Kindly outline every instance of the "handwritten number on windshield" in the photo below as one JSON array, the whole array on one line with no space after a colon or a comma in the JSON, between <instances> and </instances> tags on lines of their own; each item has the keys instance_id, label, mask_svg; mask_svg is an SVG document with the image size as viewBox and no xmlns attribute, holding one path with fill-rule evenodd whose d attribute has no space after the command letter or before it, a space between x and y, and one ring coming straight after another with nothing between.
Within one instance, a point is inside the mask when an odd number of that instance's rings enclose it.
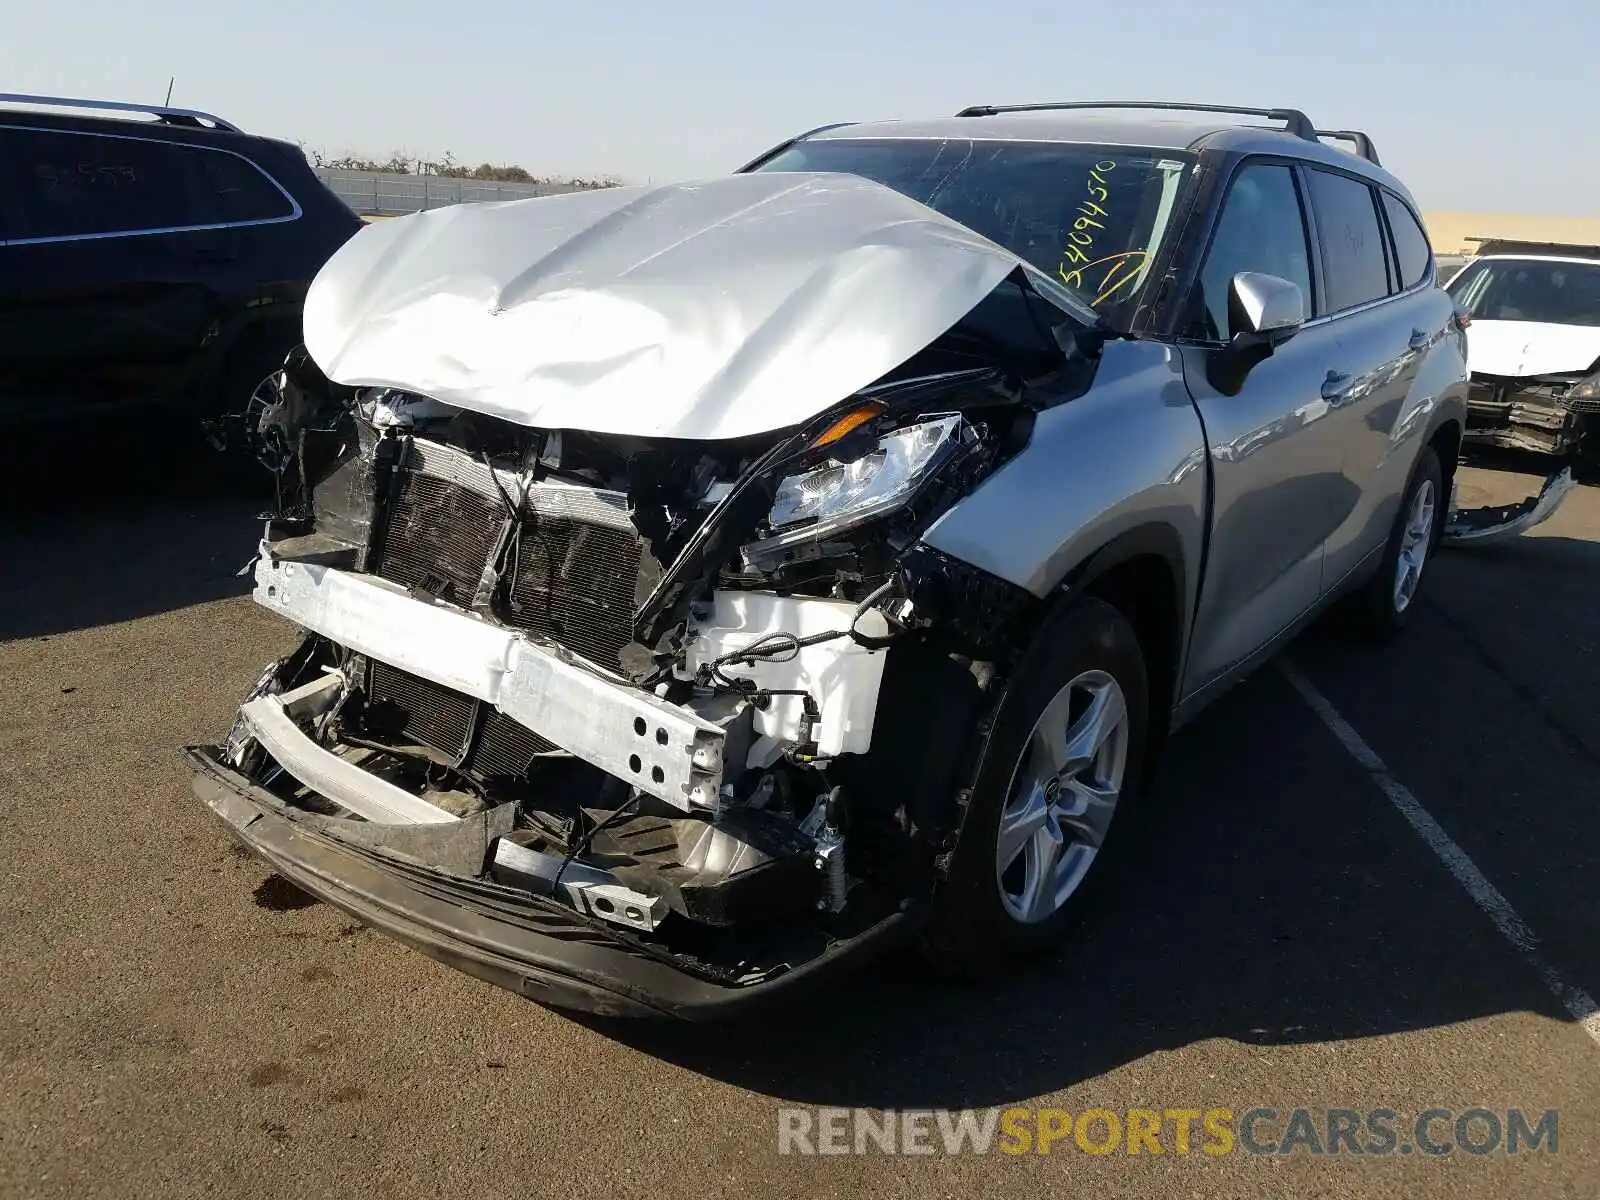
<instances>
[{"instance_id":1,"label":"handwritten number on windshield","mask_svg":"<svg viewBox=\"0 0 1600 1200\"><path fill-rule=\"evenodd\" d=\"M1098 256L1094 255L1096 239L1110 219L1108 177L1117 165L1114 160L1102 160L1093 165L1086 183L1086 198L1080 202L1069 230L1058 274L1068 286L1094 295L1093 303L1098 305L1139 277L1147 255L1144 251L1129 251ZM1103 267L1094 286L1085 286L1085 275Z\"/></svg>"}]
</instances>

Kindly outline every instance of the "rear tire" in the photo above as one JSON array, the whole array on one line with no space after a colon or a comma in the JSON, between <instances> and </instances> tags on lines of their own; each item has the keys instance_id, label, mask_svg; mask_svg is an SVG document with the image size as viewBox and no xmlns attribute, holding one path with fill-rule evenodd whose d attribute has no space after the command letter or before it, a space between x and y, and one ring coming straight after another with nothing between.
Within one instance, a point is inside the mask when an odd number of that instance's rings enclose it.
<instances>
[{"instance_id":1,"label":"rear tire","mask_svg":"<svg viewBox=\"0 0 1600 1200\"><path fill-rule=\"evenodd\" d=\"M1003 700L978 769L977 780L947 878L936 897L936 915L925 949L935 965L971 977L990 977L1019 961L1055 949L1079 918L1102 879L1107 876L1139 800L1150 721L1145 660L1134 629L1116 608L1095 598L1083 598L1044 624Z\"/></svg>"},{"instance_id":2,"label":"rear tire","mask_svg":"<svg viewBox=\"0 0 1600 1200\"><path fill-rule=\"evenodd\" d=\"M1365 640L1383 643L1399 633L1415 610L1423 579L1442 530L1448 504L1440 461L1432 446L1423 448L1404 494L1377 572L1359 591L1353 593L1345 604L1352 631Z\"/></svg>"}]
</instances>

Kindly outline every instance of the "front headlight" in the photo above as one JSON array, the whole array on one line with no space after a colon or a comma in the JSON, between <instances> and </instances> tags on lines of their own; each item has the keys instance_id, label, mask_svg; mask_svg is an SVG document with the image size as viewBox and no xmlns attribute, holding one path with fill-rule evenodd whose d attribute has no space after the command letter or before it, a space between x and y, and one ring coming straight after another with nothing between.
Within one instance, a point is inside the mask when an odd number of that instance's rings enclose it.
<instances>
[{"instance_id":1,"label":"front headlight","mask_svg":"<svg viewBox=\"0 0 1600 1200\"><path fill-rule=\"evenodd\" d=\"M768 520L773 536L759 544L772 548L818 537L874 519L907 503L973 433L959 414L949 414L918 422L883 436L874 449L850 462L831 460L805 472L780 481Z\"/></svg>"},{"instance_id":2,"label":"front headlight","mask_svg":"<svg viewBox=\"0 0 1600 1200\"><path fill-rule=\"evenodd\" d=\"M1566 399L1593 399L1600 398L1600 371L1596 371L1578 382L1564 395Z\"/></svg>"}]
</instances>

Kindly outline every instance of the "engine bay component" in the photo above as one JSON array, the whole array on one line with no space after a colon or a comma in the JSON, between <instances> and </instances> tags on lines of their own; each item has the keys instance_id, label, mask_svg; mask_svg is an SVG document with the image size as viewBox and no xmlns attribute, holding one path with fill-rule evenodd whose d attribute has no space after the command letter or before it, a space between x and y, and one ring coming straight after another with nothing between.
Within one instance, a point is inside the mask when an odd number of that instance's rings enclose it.
<instances>
[{"instance_id":1,"label":"engine bay component","mask_svg":"<svg viewBox=\"0 0 1600 1200\"><path fill-rule=\"evenodd\" d=\"M501 837L496 844L491 874L503 882L516 883L540 894L551 895L563 890L573 906L603 919L645 931L654 930L667 916L666 904L662 897L646 895L624 885L611 873L583 863L577 863L521 845L508 837Z\"/></svg>"},{"instance_id":2,"label":"engine bay component","mask_svg":"<svg viewBox=\"0 0 1600 1200\"><path fill-rule=\"evenodd\" d=\"M723 770L725 729L683 707L610 678L555 648L542 647L526 636L445 605L420 602L391 582L323 567L276 559L266 544L257 565L255 598L264 606L350 650L379 659L449 689L486 702L563 749L679 808L717 808Z\"/></svg>"},{"instance_id":3,"label":"engine bay component","mask_svg":"<svg viewBox=\"0 0 1600 1200\"><path fill-rule=\"evenodd\" d=\"M719 590L690 620L682 670L691 677L702 676L730 686L746 685L744 694L756 700L753 718L755 733L769 745L785 742L810 748L817 757L830 758L869 750L885 656L853 639L852 634L880 640L890 631L886 617L877 608L858 613L858 605L832 600L780 597L765 593ZM753 753L763 753L759 742Z\"/></svg>"}]
</instances>

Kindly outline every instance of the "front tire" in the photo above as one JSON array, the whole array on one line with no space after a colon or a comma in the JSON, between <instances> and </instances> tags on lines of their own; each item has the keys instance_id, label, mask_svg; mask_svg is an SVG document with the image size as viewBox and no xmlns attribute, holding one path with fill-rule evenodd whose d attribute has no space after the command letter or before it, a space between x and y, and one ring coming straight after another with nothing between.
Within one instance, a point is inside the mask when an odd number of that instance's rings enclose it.
<instances>
[{"instance_id":1,"label":"front tire","mask_svg":"<svg viewBox=\"0 0 1600 1200\"><path fill-rule=\"evenodd\" d=\"M936 898L936 916L927 951L937 964L968 976L989 976L1024 958L1054 950L1079 917L1119 848L1143 778L1150 720L1146 664L1134 629L1116 608L1096 599L1083 597L1045 623L1023 660L1024 664L1002 702L981 760L964 826L945 881Z\"/></svg>"}]
</instances>

